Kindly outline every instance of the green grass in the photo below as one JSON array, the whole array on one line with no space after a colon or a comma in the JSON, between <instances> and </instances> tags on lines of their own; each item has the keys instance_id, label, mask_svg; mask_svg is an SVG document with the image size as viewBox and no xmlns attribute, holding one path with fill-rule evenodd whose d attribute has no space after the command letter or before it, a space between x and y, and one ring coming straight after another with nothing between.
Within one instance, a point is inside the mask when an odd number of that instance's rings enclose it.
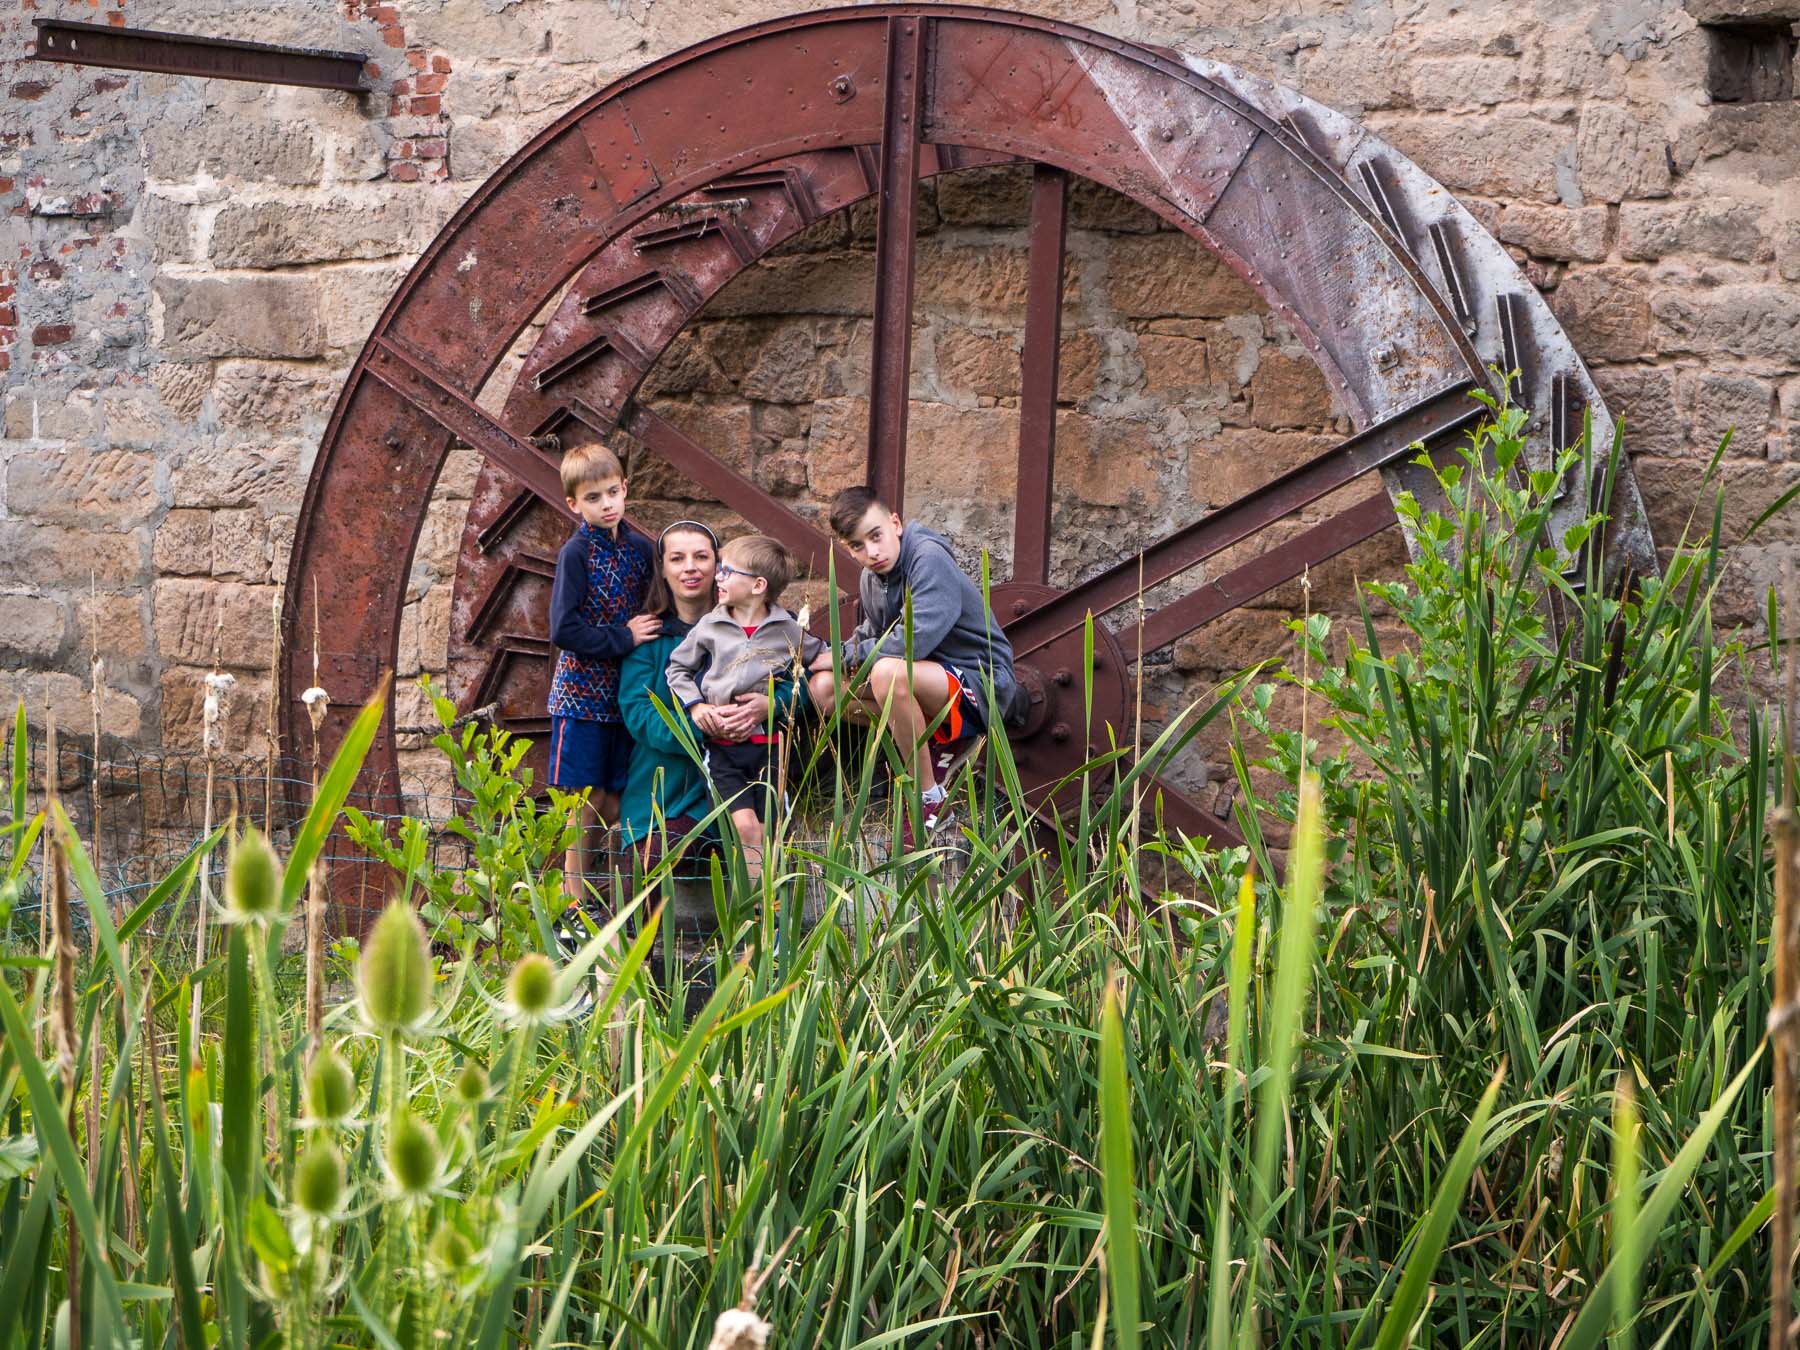
<instances>
[{"instance_id":1,"label":"green grass","mask_svg":"<svg viewBox=\"0 0 1800 1350\"><path fill-rule=\"evenodd\" d=\"M78 1313L82 1343L196 1344L199 1324L218 1323L226 1344L706 1346L716 1316L747 1296L780 1345L1546 1346L1755 1344L1767 1338L1766 940L1772 899L1762 816L1777 778L1768 718L1721 683L1768 659L1712 633L1717 557L1704 542L1627 598L1541 541L1554 475L1521 480L1517 414L1500 411L1446 478L1448 513L1407 512L1421 548L1406 579L1370 589L1407 633L1391 651L1371 615L1347 646L1318 618L1297 623L1294 679L1345 748L1328 754L1268 719L1269 693L1235 683L1164 730L1137 767L1112 756L1087 767L1067 837L1035 832L1003 744L965 788L966 858L875 859L859 842L870 809L868 764L822 747L795 770L826 826L805 849L776 833L762 885L716 871L720 970L697 1016L650 975L673 941L649 914L628 910L559 975L558 1000L601 971L604 992L592 1017L525 1016L506 999L512 962L542 945L560 895L552 863L567 821L522 790L512 744L471 731L443 744L471 797L480 876L430 870L409 830L390 855L449 948L418 1023L378 1029L346 998L325 1022L358 1084L347 1118L306 1119L307 1043L278 938L356 759L335 764L284 874L276 922L235 925L203 971L173 948L121 955L151 907L102 932L102 957L78 964L79 1035L102 1041L101 1138L90 1140L32 1034L50 1006L51 964L22 951L0 968L0 1346L55 1344ZM1158 833L1139 794L1144 777L1225 714L1264 741L1272 781L1239 749L1252 846L1225 856ZM328 1146L343 1160L344 1195L321 1214L296 1201L302 1162ZM16 878L37 826L15 772L8 839ZM188 980L203 984L202 1058L186 1062ZM53 820L84 896L99 892L70 832ZM828 921L800 923L801 893L825 888ZM190 860L154 899L178 901L195 876ZM1257 824L1292 826L1274 850Z\"/></svg>"}]
</instances>

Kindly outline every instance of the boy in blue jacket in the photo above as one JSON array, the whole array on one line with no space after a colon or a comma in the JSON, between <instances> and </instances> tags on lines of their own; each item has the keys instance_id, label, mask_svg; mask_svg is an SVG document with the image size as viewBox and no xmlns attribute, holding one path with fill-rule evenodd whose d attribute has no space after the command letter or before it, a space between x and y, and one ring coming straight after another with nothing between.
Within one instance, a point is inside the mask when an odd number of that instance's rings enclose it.
<instances>
[{"instance_id":1,"label":"boy in blue jacket","mask_svg":"<svg viewBox=\"0 0 1800 1350\"><path fill-rule=\"evenodd\" d=\"M622 724L619 694L621 658L660 631L660 619L641 611L652 568L653 545L623 523L628 487L618 456L600 442L589 442L564 451L560 473L568 506L582 522L559 553L551 601L550 634L559 652L548 702L552 723L550 763L552 785L571 791L592 789L565 866L565 891L578 897L588 862L601 849L603 833L616 818L631 755L631 741Z\"/></svg>"}]
</instances>

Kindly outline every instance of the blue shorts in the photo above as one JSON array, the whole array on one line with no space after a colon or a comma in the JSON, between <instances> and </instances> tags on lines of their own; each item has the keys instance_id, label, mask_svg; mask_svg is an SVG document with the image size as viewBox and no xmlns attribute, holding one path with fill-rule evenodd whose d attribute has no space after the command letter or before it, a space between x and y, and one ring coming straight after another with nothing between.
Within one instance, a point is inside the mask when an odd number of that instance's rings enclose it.
<instances>
[{"instance_id":1,"label":"blue shorts","mask_svg":"<svg viewBox=\"0 0 1800 1350\"><path fill-rule=\"evenodd\" d=\"M550 750L550 781L553 786L573 791L586 788L607 792L620 792L626 783L633 742L622 724L558 716L553 717Z\"/></svg>"}]
</instances>

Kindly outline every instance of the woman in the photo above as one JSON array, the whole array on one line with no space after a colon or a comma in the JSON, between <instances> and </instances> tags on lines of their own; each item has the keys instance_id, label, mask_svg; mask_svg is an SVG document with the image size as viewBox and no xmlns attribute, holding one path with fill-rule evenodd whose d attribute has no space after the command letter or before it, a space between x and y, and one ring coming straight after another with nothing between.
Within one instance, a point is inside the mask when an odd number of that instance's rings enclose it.
<instances>
[{"instance_id":1,"label":"woman","mask_svg":"<svg viewBox=\"0 0 1800 1350\"><path fill-rule=\"evenodd\" d=\"M635 743L620 806L622 841L653 858L660 853L664 831L671 842L678 841L712 806L703 772L657 706L674 710L666 674L669 656L697 621L713 606L719 542L712 529L699 522L682 519L664 529L659 537L656 564L644 608L662 620L660 634L636 647L621 663L620 706L625 725ZM765 726L770 701L766 695L752 693L721 713L721 736L726 739L745 739ZM776 696L782 705L795 694L792 683Z\"/></svg>"}]
</instances>

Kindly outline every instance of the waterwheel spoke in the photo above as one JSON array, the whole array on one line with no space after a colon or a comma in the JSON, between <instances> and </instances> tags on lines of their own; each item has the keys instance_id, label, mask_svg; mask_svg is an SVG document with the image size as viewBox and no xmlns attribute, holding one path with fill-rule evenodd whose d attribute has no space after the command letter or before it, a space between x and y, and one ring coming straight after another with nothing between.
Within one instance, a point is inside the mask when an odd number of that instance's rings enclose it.
<instances>
[{"instance_id":1,"label":"waterwheel spoke","mask_svg":"<svg viewBox=\"0 0 1800 1350\"><path fill-rule=\"evenodd\" d=\"M1473 383L1462 380L1219 509L1145 550L1141 563L1136 555L1025 614L1007 629L1018 657L1080 627L1089 613L1098 616L1133 598L1139 586L1155 586L1365 474L1403 457L1414 443L1432 444L1474 425L1487 411L1468 398Z\"/></svg>"},{"instance_id":2,"label":"waterwheel spoke","mask_svg":"<svg viewBox=\"0 0 1800 1350\"><path fill-rule=\"evenodd\" d=\"M1042 163L1034 168L1030 211L1027 300L1023 349L1013 572L1014 580L1042 583L1048 578L1053 478L1056 406L1059 374L1063 269L1065 257L1068 173Z\"/></svg>"},{"instance_id":3,"label":"waterwheel spoke","mask_svg":"<svg viewBox=\"0 0 1800 1350\"><path fill-rule=\"evenodd\" d=\"M896 511L903 509L910 368L919 157L925 75L927 20L913 14L888 20L884 121L880 153L876 245L876 266L868 450L870 486Z\"/></svg>"},{"instance_id":4,"label":"waterwheel spoke","mask_svg":"<svg viewBox=\"0 0 1800 1350\"><path fill-rule=\"evenodd\" d=\"M644 404L632 402L618 424L694 482L705 486L724 504L756 528L780 541L819 578L827 575L828 562L835 550L839 587L849 586L860 569L852 557L821 531Z\"/></svg>"},{"instance_id":5,"label":"waterwheel spoke","mask_svg":"<svg viewBox=\"0 0 1800 1350\"><path fill-rule=\"evenodd\" d=\"M371 341L372 353L365 367L367 373L411 403L449 433L504 468L534 495L571 519L556 463L494 419L472 399L439 376L419 357L391 338L381 337Z\"/></svg>"},{"instance_id":6,"label":"waterwheel spoke","mask_svg":"<svg viewBox=\"0 0 1800 1350\"><path fill-rule=\"evenodd\" d=\"M1140 626L1142 632L1125 629L1117 635L1126 650L1150 652L1167 645L1262 594L1302 574L1307 569L1384 531L1397 521L1393 505L1385 493L1378 493L1353 507L1314 526L1150 614Z\"/></svg>"}]
</instances>

